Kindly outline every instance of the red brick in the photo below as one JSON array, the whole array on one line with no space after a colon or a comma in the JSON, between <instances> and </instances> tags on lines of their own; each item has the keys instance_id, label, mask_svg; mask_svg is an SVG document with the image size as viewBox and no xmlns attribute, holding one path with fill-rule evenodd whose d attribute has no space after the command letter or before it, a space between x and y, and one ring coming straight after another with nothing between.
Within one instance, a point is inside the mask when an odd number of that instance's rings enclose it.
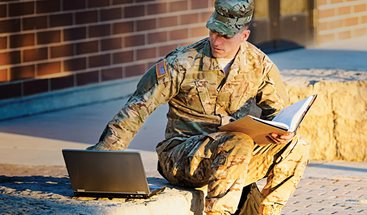
<instances>
[{"instance_id":1,"label":"red brick","mask_svg":"<svg viewBox=\"0 0 367 215\"><path fill-rule=\"evenodd\" d=\"M114 53L113 56L113 64L125 63L132 62L133 60L133 51L121 51L123 52Z\"/></svg>"},{"instance_id":2,"label":"red brick","mask_svg":"<svg viewBox=\"0 0 367 215\"><path fill-rule=\"evenodd\" d=\"M189 36L192 37L202 37L200 36L204 37L208 36L208 29L204 27L196 27L192 28L189 30L190 34Z\"/></svg>"},{"instance_id":3,"label":"red brick","mask_svg":"<svg viewBox=\"0 0 367 215\"><path fill-rule=\"evenodd\" d=\"M60 0L42 0L40 1L36 1L36 12L37 14L44 13L57 12L61 10L60 4Z\"/></svg>"},{"instance_id":4,"label":"red brick","mask_svg":"<svg viewBox=\"0 0 367 215\"><path fill-rule=\"evenodd\" d=\"M136 3L145 2L151 2L156 0L135 0Z\"/></svg>"},{"instance_id":5,"label":"red brick","mask_svg":"<svg viewBox=\"0 0 367 215\"><path fill-rule=\"evenodd\" d=\"M63 26L72 25L73 23L73 14L71 13L68 13L64 14L50 15L49 19L50 23L50 27L54 27Z\"/></svg>"},{"instance_id":6,"label":"red brick","mask_svg":"<svg viewBox=\"0 0 367 215\"><path fill-rule=\"evenodd\" d=\"M112 4L116 5L117 4L124 4L131 3L134 1L132 0L112 0Z\"/></svg>"},{"instance_id":7,"label":"red brick","mask_svg":"<svg viewBox=\"0 0 367 215\"><path fill-rule=\"evenodd\" d=\"M0 17L7 17L7 4L2 4L4 5L0 5Z\"/></svg>"},{"instance_id":8,"label":"red brick","mask_svg":"<svg viewBox=\"0 0 367 215\"><path fill-rule=\"evenodd\" d=\"M122 39L120 38L109 38L111 39L107 39L101 40L101 50L111 50L118 49L122 48Z\"/></svg>"},{"instance_id":9,"label":"red brick","mask_svg":"<svg viewBox=\"0 0 367 215\"><path fill-rule=\"evenodd\" d=\"M102 70L101 73L101 81L107 81L111 80L122 79L123 75L123 71L122 67L115 67L117 68L113 68Z\"/></svg>"},{"instance_id":10,"label":"red brick","mask_svg":"<svg viewBox=\"0 0 367 215\"><path fill-rule=\"evenodd\" d=\"M60 73L61 71L61 62L47 62L49 63L45 63L39 64L37 65L36 76L37 77L41 77L47 75Z\"/></svg>"},{"instance_id":11,"label":"red brick","mask_svg":"<svg viewBox=\"0 0 367 215\"><path fill-rule=\"evenodd\" d=\"M180 23L181 25L188 24L198 23L199 21L199 14L195 13L193 14L189 14L181 15L180 18Z\"/></svg>"},{"instance_id":12,"label":"red brick","mask_svg":"<svg viewBox=\"0 0 367 215\"><path fill-rule=\"evenodd\" d=\"M99 72L97 71L92 71L94 72L77 73L76 76L76 85L79 86L95 83L98 83L99 81Z\"/></svg>"},{"instance_id":13,"label":"red brick","mask_svg":"<svg viewBox=\"0 0 367 215\"><path fill-rule=\"evenodd\" d=\"M111 25L109 24L103 24L99 25L89 26L88 31L88 36L92 38L93 37L98 37L107 36L111 34Z\"/></svg>"},{"instance_id":14,"label":"red brick","mask_svg":"<svg viewBox=\"0 0 367 215\"><path fill-rule=\"evenodd\" d=\"M143 35L135 35L131 36L128 36L124 38L125 40L125 45L126 47L137 46L145 45L145 36Z\"/></svg>"},{"instance_id":15,"label":"red brick","mask_svg":"<svg viewBox=\"0 0 367 215\"><path fill-rule=\"evenodd\" d=\"M23 2L19 3L10 3L8 6L9 16L18 16L29 15L34 13L34 2Z\"/></svg>"},{"instance_id":16,"label":"red brick","mask_svg":"<svg viewBox=\"0 0 367 215\"><path fill-rule=\"evenodd\" d=\"M38 16L36 17L30 17L22 18L22 26L23 30L43 29L46 28L47 28L47 16Z\"/></svg>"},{"instance_id":17,"label":"red brick","mask_svg":"<svg viewBox=\"0 0 367 215\"><path fill-rule=\"evenodd\" d=\"M149 19L136 21L137 25L137 31L144 31L154 29L156 28L156 20L154 17L153 19Z\"/></svg>"},{"instance_id":18,"label":"red brick","mask_svg":"<svg viewBox=\"0 0 367 215\"><path fill-rule=\"evenodd\" d=\"M5 49L9 46L7 44L8 42L8 37L6 36L2 37L0 37L0 49Z\"/></svg>"},{"instance_id":19,"label":"red brick","mask_svg":"<svg viewBox=\"0 0 367 215\"><path fill-rule=\"evenodd\" d=\"M208 2L208 0L190 0L191 4L191 9L196 9L207 8L209 7Z\"/></svg>"},{"instance_id":20,"label":"red brick","mask_svg":"<svg viewBox=\"0 0 367 215\"><path fill-rule=\"evenodd\" d=\"M87 2L88 8L101 7L105 7L110 5L110 1L106 0L88 0Z\"/></svg>"},{"instance_id":21,"label":"red brick","mask_svg":"<svg viewBox=\"0 0 367 215\"><path fill-rule=\"evenodd\" d=\"M147 14L149 15L162 14L167 12L168 11L167 8L167 3L163 2L159 3L151 4L147 5Z\"/></svg>"},{"instance_id":22,"label":"red brick","mask_svg":"<svg viewBox=\"0 0 367 215\"><path fill-rule=\"evenodd\" d=\"M63 32L63 37L64 41L72 41L76 40L85 39L87 37L86 28L87 27L77 27L75 28L64 29Z\"/></svg>"},{"instance_id":23,"label":"red brick","mask_svg":"<svg viewBox=\"0 0 367 215\"><path fill-rule=\"evenodd\" d=\"M136 5L132 6L128 6L124 8L124 13L123 13L125 18L139 17L144 16L145 16L145 5Z\"/></svg>"},{"instance_id":24,"label":"red brick","mask_svg":"<svg viewBox=\"0 0 367 215\"><path fill-rule=\"evenodd\" d=\"M29 33L25 34L16 34L10 35L10 48L15 48L29 46L33 46L35 43L35 37L34 33Z\"/></svg>"},{"instance_id":25,"label":"red brick","mask_svg":"<svg viewBox=\"0 0 367 215\"><path fill-rule=\"evenodd\" d=\"M47 59L47 48L37 48L33 49L28 49L23 51L23 62L27 62L41 60Z\"/></svg>"},{"instance_id":26,"label":"red brick","mask_svg":"<svg viewBox=\"0 0 367 215\"><path fill-rule=\"evenodd\" d=\"M122 15L122 10L119 6L118 8L106 9L100 10L100 19L101 21L105 21L112 20L121 19Z\"/></svg>"},{"instance_id":27,"label":"red brick","mask_svg":"<svg viewBox=\"0 0 367 215\"><path fill-rule=\"evenodd\" d=\"M0 83L3 82L7 82L8 80L8 69L1 69L0 72Z\"/></svg>"},{"instance_id":28,"label":"red brick","mask_svg":"<svg viewBox=\"0 0 367 215\"><path fill-rule=\"evenodd\" d=\"M63 9L64 11L68 10L72 10L85 9L86 7L86 0L64 0L62 1L63 5L62 3Z\"/></svg>"},{"instance_id":29,"label":"red brick","mask_svg":"<svg viewBox=\"0 0 367 215\"><path fill-rule=\"evenodd\" d=\"M49 90L49 79L40 79L36 80L33 80L27 81L23 83L23 96L26 96L41 93L48 92Z\"/></svg>"},{"instance_id":30,"label":"red brick","mask_svg":"<svg viewBox=\"0 0 367 215\"><path fill-rule=\"evenodd\" d=\"M162 42L166 42L168 38L168 35L166 31L162 32L149 33L147 37L148 37L148 44L150 44Z\"/></svg>"},{"instance_id":31,"label":"red brick","mask_svg":"<svg viewBox=\"0 0 367 215\"><path fill-rule=\"evenodd\" d=\"M176 16L169 16L171 17L167 17L159 18L158 21L158 27L167 27L174 26L178 25L178 17Z\"/></svg>"},{"instance_id":32,"label":"red brick","mask_svg":"<svg viewBox=\"0 0 367 215\"><path fill-rule=\"evenodd\" d=\"M98 13L95 9L95 11L87 11L77 12L75 15L76 24L82 24L93 23L98 21Z\"/></svg>"},{"instance_id":33,"label":"red brick","mask_svg":"<svg viewBox=\"0 0 367 215\"><path fill-rule=\"evenodd\" d=\"M188 8L188 1L186 0L184 0L182 1L169 2L168 5L168 11L171 12L187 10ZM203 0L199 0L201 1Z\"/></svg>"},{"instance_id":34,"label":"red brick","mask_svg":"<svg viewBox=\"0 0 367 215\"><path fill-rule=\"evenodd\" d=\"M13 51L11 52L6 52L0 53L0 65L6 65L17 64L21 62L21 56L20 51Z\"/></svg>"},{"instance_id":35,"label":"red brick","mask_svg":"<svg viewBox=\"0 0 367 215\"><path fill-rule=\"evenodd\" d=\"M177 30L174 30L169 32L169 39L172 40L179 40L188 38L188 29L181 29Z\"/></svg>"},{"instance_id":36,"label":"red brick","mask_svg":"<svg viewBox=\"0 0 367 215\"><path fill-rule=\"evenodd\" d=\"M205 26L205 24L211 15L213 13L209 12L204 12L200 14L200 20L198 21L202 22L206 22L202 24Z\"/></svg>"},{"instance_id":37,"label":"red brick","mask_svg":"<svg viewBox=\"0 0 367 215\"><path fill-rule=\"evenodd\" d=\"M126 22L122 22L113 24L113 34L127 33L135 31L134 30L134 23L132 21L128 21Z\"/></svg>"},{"instance_id":38,"label":"red brick","mask_svg":"<svg viewBox=\"0 0 367 215\"><path fill-rule=\"evenodd\" d=\"M64 71L72 71L85 70L86 68L86 58L74 58L72 59L63 61L64 65Z\"/></svg>"},{"instance_id":39,"label":"red brick","mask_svg":"<svg viewBox=\"0 0 367 215\"><path fill-rule=\"evenodd\" d=\"M50 89L51 91L56 90L67 88L73 87L74 85L74 75L70 75L66 76L54 78L51 78L50 81Z\"/></svg>"},{"instance_id":40,"label":"red brick","mask_svg":"<svg viewBox=\"0 0 367 215\"><path fill-rule=\"evenodd\" d=\"M95 67L99 67L111 65L111 61L110 56L112 55L108 54L100 54L102 55L90 56L88 59L88 67L90 68Z\"/></svg>"},{"instance_id":41,"label":"red brick","mask_svg":"<svg viewBox=\"0 0 367 215\"><path fill-rule=\"evenodd\" d=\"M20 97L22 96L22 88L21 83L10 83L8 84L1 84L0 87L0 99L6 99Z\"/></svg>"},{"instance_id":42,"label":"red brick","mask_svg":"<svg viewBox=\"0 0 367 215\"><path fill-rule=\"evenodd\" d=\"M152 61L147 63L146 64L146 68L149 68L146 70L148 70L157 63L155 62L157 61Z\"/></svg>"},{"instance_id":43,"label":"red brick","mask_svg":"<svg viewBox=\"0 0 367 215\"><path fill-rule=\"evenodd\" d=\"M10 20L6 20L0 21L0 33L6 33L15 32L19 32L21 24L20 19L8 19Z\"/></svg>"},{"instance_id":44,"label":"red brick","mask_svg":"<svg viewBox=\"0 0 367 215\"><path fill-rule=\"evenodd\" d=\"M153 48L149 48L139 49L136 51L136 54L137 60L148 59L152 58L156 58L156 52L157 50L154 46Z\"/></svg>"},{"instance_id":45,"label":"red brick","mask_svg":"<svg viewBox=\"0 0 367 215\"><path fill-rule=\"evenodd\" d=\"M97 40L92 41L79 43L76 44L76 48L75 50L76 54L81 54L94 53L99 51L99 44Z\"/></svg>"},{"instance_id":46,"label":"red brick","mask_svg":"<svg viewBox=\"0 0 367 215\"><path fill-rule=\"evenodd\" d=\"M146 69L146 65L144 64L137 64L139 65L134 65L125 67L124 76L125 77L129 77L141 75L145 73Z\"/></svg>"},{"instance_id":47,"label":"red brick","mask_svg":"<svg viewBox=\"0 0 367 215\"><path fill-rule=\"evenodd\" d=\"M158 50L159 56L164 56L166 55L170 52L177 48L177 45L175 44L173 45L168 45L160 46Z\"/></svg>"},{"instance_id":48,"label":"red brick","mask_svg":"<svg viewBox=\"0 0 367 215\"><path fill-rule=\"evenodd\" d=\"M61 41L61 32L60 30L56 30L54 31L50 31L38 32L37 35L37 44L42 44L57 43Z\"/></svg>"},{"instance_id":49,"label":"red brick","mask_svg":"<svg viewBox=\"0 0 367 215\"><path fill-rule=\"evenodd\" d=\"M28 79L36 77L35 76L35 67L34 65L31 65L27 66L22 66L12 67L10 70L10 79L11 81L16 80Z\"/></svg>"},{"instance_id":50,"label":"red brick","mask_svg":"<svg viewBox=\"0 0 367 215\"><path fill-rule=\"evenodd\" d=\"M63 57L72 56L74 55L74 48L73 44L65 44L67 45L62 45L50 47L50 57L53 58Z\"/></svg>"}]
</instances>

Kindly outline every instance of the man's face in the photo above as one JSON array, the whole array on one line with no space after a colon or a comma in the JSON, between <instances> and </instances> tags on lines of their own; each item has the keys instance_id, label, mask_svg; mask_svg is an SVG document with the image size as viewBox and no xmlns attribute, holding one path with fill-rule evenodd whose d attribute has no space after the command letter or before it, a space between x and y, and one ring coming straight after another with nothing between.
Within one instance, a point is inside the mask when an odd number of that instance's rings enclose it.
<instances>
[{"instance_id":1,"label":"man's face","mask_svg":"<svg viewBox=\"0 0 367 215\"><path fill-rule=\"evenodd\" d=\"M230 38L219 34L217 32L209 31L209 38L212 55L216 58L228 58L233 59L239 49L241 43L247 40L249 36L250 32L250 31L246 29L242 32L240 32Z\"/></svg>"}]
</instances>

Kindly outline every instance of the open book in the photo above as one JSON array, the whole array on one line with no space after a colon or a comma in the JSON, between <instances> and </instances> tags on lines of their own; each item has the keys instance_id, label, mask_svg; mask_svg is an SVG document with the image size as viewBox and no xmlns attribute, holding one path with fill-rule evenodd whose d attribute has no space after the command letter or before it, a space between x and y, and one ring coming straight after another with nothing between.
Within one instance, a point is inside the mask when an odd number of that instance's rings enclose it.
<instances>
[{"instance_id":1,"label":"open book","mask_svg":"<svg viewBox=\"0 0 367 215\"><path fill-rule=\"evenodd\" d=\"M268 134L273 133L283 134L289 132L295 132L306 114L316 98L317 95L312 95L289 106L283 109L274 117L272 121L262 119L249 115L228 124L218 127L222 131L231 131L242 132L252 137L255 142L261 145L273 142L268 138Z\"/></svg>"}]
</instances>

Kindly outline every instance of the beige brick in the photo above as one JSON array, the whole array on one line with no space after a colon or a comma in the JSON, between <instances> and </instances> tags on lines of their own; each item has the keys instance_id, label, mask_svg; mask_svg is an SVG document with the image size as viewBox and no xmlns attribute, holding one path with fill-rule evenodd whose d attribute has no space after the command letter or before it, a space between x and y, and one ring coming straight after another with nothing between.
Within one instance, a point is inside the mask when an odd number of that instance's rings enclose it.
<instances>
[{"instance_id":1,"label":"beige brick","mask_svg":"<svg viewBox=\"0 0 367 215\"><path fill-rule=\"evenodd\" d=\"M367 2L366 4L362 4L356 5L354 7L354 12L367 12Z\"/></svg>"},{"instance_id":2,"label":"beige brick","mask_svg":"<svg viewBox=\"0 0 367 215\"><path fill-rule=\"evenodd\" d=\"M317 41L318 43L322 43L334 41L336 40L336 38L335 34L331 33L332 34L318 35L317 37Z\"/></svg>"},{"instance_id":3,"label":"beige brick","mask_svg":"<svg viewBox=\"0 0 367 215\"><path fill-rule=\"evenodd\" d=\"M321 10L319 12L319 18L323 18L334 17L336 14L335 9L333 8L329 9Z\"/></svg>"},{"instance_id":4,"label":"beige brick","mask_svg":"<svg viewBox=\"0 0 367 215\"><path fill-rule=\"evenodd\" d=\"M352 10L352 7L350 6L344 6L346 7L341 7L337 9L338 13L338 15L341 15L350 14Z\"/></svg>"},{"instance_id":5,"label":"beige brick","mask_svg":"<svg viewBox=\"0 0 367 215\"><path fill-rule=\"evenodd\" d=\"M352 31L352 36L355 37L360 37L366 35L367 37L367 28L363 27L362 28L354 29Z\"/></svg>"},{"instance_id":6,"label":"beige brick","mask_svg":"<svg viewBox=\"0 0 367 215\"><path fill-rule=\"evenodd\" d=\"M343 31L345 32L341 32L337 34L337 38L340 39L345 40L343 39L348 39L352 37L352 35L351 31Z\"/></svg>"},{"instance_id":7,"label":"beige brick","mask_svg":"<svg viewBox=\"0 0 367 215\"><path fill-rule=\"evenodd\" d=\"M350 17L352 18L348 18L344 20L344 26L351 27L349 26L357 25L358 23L358 17Z\"/></svg>"}]
</instances>

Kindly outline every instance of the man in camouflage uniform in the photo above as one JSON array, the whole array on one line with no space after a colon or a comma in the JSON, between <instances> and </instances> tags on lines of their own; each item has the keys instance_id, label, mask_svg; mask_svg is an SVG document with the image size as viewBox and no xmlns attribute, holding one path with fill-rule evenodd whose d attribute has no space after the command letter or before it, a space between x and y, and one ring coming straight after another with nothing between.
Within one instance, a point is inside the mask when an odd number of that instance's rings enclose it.
<instances>
[{"instance_id":1,"label":"man in camouflage uniform","mask_svg":"<svg viewBox=\"0 0 367 215\"><path fill-rule=\"evenodd\" d=\"M207 27L210 31L209 37L191 45L177 49L158 62L145 73L139 83L137 89L124 106L107 125L98 143L88 149L101 150L124 150L147 118L160 104L169 103L168 122L166 129L166 139L159 143L156 148L159 160L158 170L170 183L193 187L207 186L207 194L205 200L205 214L233 214L237 209L243 188L267 176L267 183L260 194L253 188L245 205L240 205L241 214L278 214L296 187L306 166L308 146L291 133L284 135L271 134L274 143L265 145L254 142L247 134L235 132L220 132L218 127L228 122L228 119L238 119L249 114L252 102L261 108L261 119L272 119L286 103L286 92L280 80L278 69L264 53L246 41L250 33L248 26L253 14L253 0L216 0L214 12L207 22Z\"/></svg>"}]
</instances>

